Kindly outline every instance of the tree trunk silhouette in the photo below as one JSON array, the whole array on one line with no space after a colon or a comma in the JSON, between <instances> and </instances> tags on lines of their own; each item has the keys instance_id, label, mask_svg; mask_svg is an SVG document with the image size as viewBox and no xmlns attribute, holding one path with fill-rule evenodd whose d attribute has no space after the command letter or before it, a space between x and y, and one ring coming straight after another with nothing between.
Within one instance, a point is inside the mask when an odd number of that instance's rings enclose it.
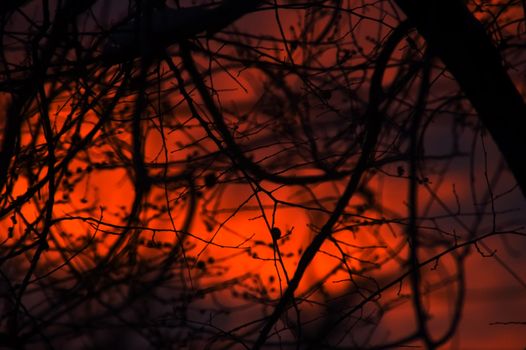
<instances>
[{"instance_id":1,"label":"tree trunk silhouette","mask_svg":"<svg viewBox=\"0 0 526 350\"><path fill-rule=\"evenodd\" d=\"M473 15L462 0L431 0L427 1L411 0L396 0L396 2L416 27L418 31L426 40L433 51L443 62L454 77L477 112L485 128L489 131L515 177L524 195L526 196L526 163L524 155L526 148L526 106L522 97L513 83L502 63L502 59L494 44L482 25Z\"/></svg>"}]
</instances>

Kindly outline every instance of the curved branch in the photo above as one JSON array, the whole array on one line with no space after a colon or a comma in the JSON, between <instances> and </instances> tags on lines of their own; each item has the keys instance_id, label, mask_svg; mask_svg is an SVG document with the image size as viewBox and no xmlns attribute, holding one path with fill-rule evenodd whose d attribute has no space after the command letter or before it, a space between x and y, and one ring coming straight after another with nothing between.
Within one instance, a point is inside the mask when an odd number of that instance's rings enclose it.
<instances>
[{"instance_id":1,"label":"curved branch","mask_svg":"<svg viewBox=\"0 0 526 350\"><path fill-rule=\"evenodd\" d=\"M288 287L264 325L258 338L252 349L254 350L260 349L265 343L272 328L294 297L294 294L298 287L308 267L325 241L332 233L333 228L343 213L348 203L354 194L360 182L362 176L368 167L369 160L372 155L376 145L383 121L383 116L378 109L383 98L382 81L387 64L392 53L397 45L405 36L410 27L407 22L403 22L392 33L386 42L383 50L378 57L378 62L371 81L369 104L366 112L367 128L367 132L363 147L363 151L358 161L353 174L344 192L338 201L334 210L330 217L322 228L320 232L313 240L300 259L298 266L294 275L290 282Z\"/></svg>"}]
</instances>

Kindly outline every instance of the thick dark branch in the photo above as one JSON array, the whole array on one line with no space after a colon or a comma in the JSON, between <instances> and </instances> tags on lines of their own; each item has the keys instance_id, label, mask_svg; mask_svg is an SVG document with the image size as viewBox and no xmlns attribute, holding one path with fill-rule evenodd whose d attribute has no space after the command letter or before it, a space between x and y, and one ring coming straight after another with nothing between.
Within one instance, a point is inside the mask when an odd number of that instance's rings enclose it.
<instances>
[{"instance_id":1,"label":"thick dark branch","mask_svg":"<svg viewBox=\"0 0 526 350\"><path fill-rule=\"evenodd\" d=\"M522 97L505 70L499 53L482 25L473 15L461 0L396 0L397 4L414 24L419 32L426 40L433 51L446 65L479 115L482 122L494 139L516 179L524 195L526 195L526 164L523 153L526 149L526 106Z\"/></svg>"},{"instance_id":2,"label":"thick dark branch","mask_svg":"<svg viewBox=\"0 0 526 350\"><path fill-rule=\"evenodd\" d=\"M199 6L177 9L167 8L157 9L146 15L139 14L134 20L118 26L112 30L104 47L101 59L108 64L116 64L131 60L139 56L154 55L162 54L167 47L180 41L190 39L201 33L205 32L209 35L216 33L234 22L246 14L255 10L262 4L262 0L226 0L221 5L211 9Z\"/></svg>"}]
</instances>

